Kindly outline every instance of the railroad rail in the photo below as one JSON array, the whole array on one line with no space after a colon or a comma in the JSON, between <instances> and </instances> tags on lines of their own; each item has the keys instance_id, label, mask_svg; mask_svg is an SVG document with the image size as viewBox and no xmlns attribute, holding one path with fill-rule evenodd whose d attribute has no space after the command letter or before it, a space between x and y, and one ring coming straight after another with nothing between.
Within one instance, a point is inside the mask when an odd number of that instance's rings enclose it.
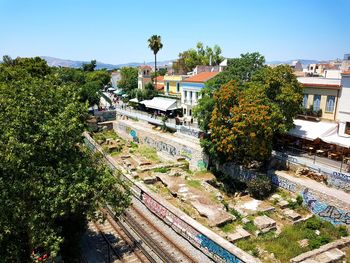
<instances>
[{"instance_id":1,"label":"railroad rail","mask_svg":"<svg viewBox=\"0 0 350 263\"><path fill-rule=\"evenodd\" d=\"M151 248L154 253L164 262L194 262L198 261L189 255L177 244L164 234L162 230L158 227L146 216L135 206L133 205L125 211L122 217L133 229L137 231L139 236L141 236L143 241L147 246Z\"/></svg>"},{"instance_id":2,"label":"railroad rail","mask_svg":"<svg viewBox=\"0 0 350 263\"><path fill-rule=\"evenodd\" d=\"M104 223L98 222L93 221L89 223L91 229L98 233L103 241L107 245L102 247L101 252L105 255L107 255L107 262L119 263L120 262L144 263L155 262L149 260L146 254L138 248L135 244L118 224L108 214Z\"/></svg>"}]
</instances>

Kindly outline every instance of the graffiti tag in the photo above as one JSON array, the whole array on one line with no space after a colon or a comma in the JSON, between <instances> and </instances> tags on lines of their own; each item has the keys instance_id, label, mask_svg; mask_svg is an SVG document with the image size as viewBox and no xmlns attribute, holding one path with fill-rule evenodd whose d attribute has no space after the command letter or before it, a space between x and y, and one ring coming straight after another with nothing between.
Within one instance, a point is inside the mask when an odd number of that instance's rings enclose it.
<instances>
[{"instance_id":1,"label":"graffiti tag","mask_svg":"<svg viewBox=\"0 0 350 263\"><path fill-rule=\"evenodd\" d=\"M273 184L277 186L285 189L292 192L296 192L296 184L284 178L280 177L276 175L272 175L271 180Z\"/></svg>"},{"instance_id":2,"label":"graffiti tag","mask_svg":"<svg viewBox=\"0 0 350 263\"><path fill-rule=\"evenodd\" d=\"M348 225L350 225L350 213L328 204L324 202L317 200L310 192L307 188L302 191L302 196L304 201L313 214L317 215L325 220L329 221L330 222L335 225L343 224Z\"/></svg>"},{"instance_id":3,"label":"graffiti tag","mask_svg":"<svg viewBox=\"0 0 350 263\"><path fill-rule=\"evenodd\" d=\"M165 143L161 141L157 141L151 138L147 137L144 138L144 143L145 143L154 148L158 150L159 151L165 152L173 156L177 155L177 151L176 147L173 146L169 144Z\"/></svg>"}]
</instances>

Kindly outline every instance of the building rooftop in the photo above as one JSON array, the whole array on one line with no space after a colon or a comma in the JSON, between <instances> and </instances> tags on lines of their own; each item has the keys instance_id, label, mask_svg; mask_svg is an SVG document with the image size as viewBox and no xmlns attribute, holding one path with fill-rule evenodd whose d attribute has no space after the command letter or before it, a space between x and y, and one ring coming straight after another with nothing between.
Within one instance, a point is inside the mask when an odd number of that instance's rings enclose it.
<instances>
[{"instance_id":1,"label":"building rooftop","mask_svg":"<svg viewBox=\"0 0 350 263\"><path fill-rule=\"evenodd\" d=\"M341 73L343 75L350 75L350 70L348 70Z\"/></svg>"},{"instance_id":2,"label":"building rooftop","mask_svg":"<svg viewBox=\"0 0 350 263\"><path fill-rule=\"evenodd\" d=\"M143 69L147 69L152 70L152 67L148 65L142 65L138 68Z\"/></svg>"},{"instance_id":3,"label":"building rooftop","mask_svg":"<svg viewBox=\"0 0 350 263\"><path fill-rule=\"evenodd\" d=\"M158 77L154 78L154 81L157 80L157 82L163 82L164 80L164 76L156 76Z\"/></svg>"},{"instance_id":4,"label":"building rooftop","mask_svg":"<svg viewBox=\"0 0 350 263\"><path fill-rule=\"evenodd\" d=\"M203 83L216 76L219 72L202 72L194 76L187 78L189 79L184 80L184 82L192 82Z\"/></svg>"},{"instance_id":5,"label":"building rooftop","mask_svg":"<svg viewBox=\"0 0 350 263\"><path fill-rule=\"evenodd\" d=\"M341 84L341 79L330 78L316 77L297 77L298 81L304 86L315 87L329 87L340 88Z\"/></svg>"}]
</instances>

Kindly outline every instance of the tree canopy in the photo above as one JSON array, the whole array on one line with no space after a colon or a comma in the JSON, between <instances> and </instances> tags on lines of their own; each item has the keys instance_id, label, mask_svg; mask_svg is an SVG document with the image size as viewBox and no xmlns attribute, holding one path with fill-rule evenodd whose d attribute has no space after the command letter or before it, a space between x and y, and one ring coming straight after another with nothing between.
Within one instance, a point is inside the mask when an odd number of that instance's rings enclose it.
<instances>
[{"instance_id":1,"label":"tree canopy","mask_svg":"<svg viewBox=\"0 0 350 263\"><path fill-rule=\"evenodd\" d=\"M17 58L13 63L0 64L0 211L0 253L2 262L30 262L30 254L33 248L41 246L53 256L60 254L68 262L68 255L78 248L78 239L84 230L84 223L87 216L94 217L94 213L101 204L107 203L120 212L130 203L129 190L121 180L115 178L99 157L92 154L83 144L82 132L84 131L87 108L87 103L81 100L81 83L90 84L78 69L55 69L48 67L45 61L39 58L21 59Z\"/></svg>"},{"instance_id":2,"label":"tree canopy","mask_svg":"<svg viewBox=\"0 0 350 263\"><path fill-rule=\"evenodd\" d=\"M95 70L96 66L96 60L91 60L91 62L90 63L86 63L82 65L83 72L84 71L91 72Z\"/></svg>"},{"instance_id":3,"label":"tree canopy","mask_svg":"<svg viewBox=\"0 0 350 263\"><path fill-rule=\"evenodd\" d=\"M197 42L196 48L192 48L188 50L181 52L177 61L174 65L174 69L179 73L186 73L191 71L198 65L210 65L210 60L212 65L219 65L224 59L221 54L221 49L217 44L212 47L206 46L205 49L202 42Z\"/></svg>"},{"instance_id":4,"label":"tree canopy","mask_svg":"<svg viewBox=\"0 0 350 263\"><path fill-rule=\"evenodd\" d=\"M137 89L138 74L138 70L137 68L129 67L122 67L120 70L121 78L118 82L117 84L124 92L130 96L132 90Z\"/></svg>"},{"instance_id":5,"label":"tree canopy","mask_svg":"<svg viewBox=\"0 0 350 263\"><path fill-rule=\"evenodd\" d=\"M202 92L202 97L193 113L197 118L202 129L209 132L208 137L201 141L202 147L212 157L221 161L234 161L241 164L248 165L255 161L262 165L270 156L272 148L272 137L276 134L285 134L293 125L293 120L300 108L302 97L302 89L295 76L289 66L280 66L273 68L264 66L264 57L257 53L246 53L239 58L231 59L226 69L208 82Z\"/></svg>"}]
</instances>

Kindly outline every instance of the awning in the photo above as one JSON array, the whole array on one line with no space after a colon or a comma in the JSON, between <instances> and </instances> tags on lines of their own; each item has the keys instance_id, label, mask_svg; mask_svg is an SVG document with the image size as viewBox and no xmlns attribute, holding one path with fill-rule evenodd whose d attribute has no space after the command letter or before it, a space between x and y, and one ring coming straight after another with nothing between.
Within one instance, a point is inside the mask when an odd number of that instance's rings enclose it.
<instances>
[{"instance_id":1,"label":"awning","mask_svg":"<svg viewBox=\"0 0 350 263\"><path fill-rule=\"evenodd\" d=\"M136 98L132 98L134 99L130 99L129 102L139 103L138 99Z\"/></svg>"},{"instance_id":2,"label":"awning","mask_svg":"<svg viewBox=\"0 0 350 263\"><path fill-rule=\"evenodd\" d=\"M106 90L108 91L115 91L116 89L111 87Z\"/></svg>"},{"instance_id":3,"label":"awning","mask_svg":"<svg viewBox=\"0 0 350 263\"><path fill-rule=\"evenodd\" d=\"M124 93L123 90L115 90L113 93L120 96L121 95Z\"/></svg>"},{"instance_id":4,"label":"awning","mask_svg":"<svg viewBox=\"0 0 350 263\"><path fill-rule=\"evenodd\" d=\"M324 136L320 138L323 141L330 144L334 144L342 147L349 148L350 148L350 137L347 137L339 136L336 130L335 132L327 136Z\"/></svg>"},{"instance_id":5,"label":"awning","mask_svg":"<svg viewBox=\"0 0 350 263\"><path fill-rule=\"evenodd\" d=\"M327 136L333 133L337 130L337 123L319 122L314 122L303 120L295 119L294 122L295 127L288 132L288 134L289 134L296 137L302 138L313 141L315 139Z\"/></svg>"},{"instance_id":6,"label":"awning","mask_svg":"<svg viewBox=\"0 0 350 263\"><path fill-rule=\"evenodd\" d=\"M177 100L173 99L166 98L160 97L155 97L151 100L145 100L140 102L140 103L145 105L145 107L159 110L163 111L174 110L178 108L177 105Z\"/></svg>"}]
</instances>

